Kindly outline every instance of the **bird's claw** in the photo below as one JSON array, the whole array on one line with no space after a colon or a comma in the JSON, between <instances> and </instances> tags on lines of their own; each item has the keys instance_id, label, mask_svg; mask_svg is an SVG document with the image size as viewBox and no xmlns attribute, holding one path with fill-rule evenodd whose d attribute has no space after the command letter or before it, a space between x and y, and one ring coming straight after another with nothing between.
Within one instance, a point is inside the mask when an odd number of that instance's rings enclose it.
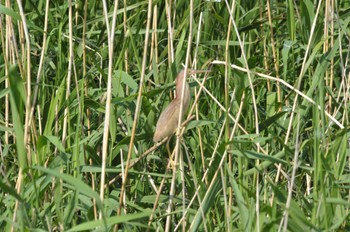
<instances>
[{"instance_id":1,"label":"bird's claw","mask_svg":"<svg viewBox=\"0 0 350 232\"><path fill-rule=\"evenodd\" d=\"M170 169L173 169L171 170L175 169L176 165L174 160L170 158L169 161L170 165L169 163L170 167Z\"/></svg>"},{"instance_id":2,"label":"bird's claw","mask_svg":"<svg viewBox=\"0 0 350 232\"><path fill-rule=\"evenodd\" d=\"M175 132L175 133L177 137L180 136L181 128L182 127L178 128L177 128Z\"/></svg>"}]
</instances>

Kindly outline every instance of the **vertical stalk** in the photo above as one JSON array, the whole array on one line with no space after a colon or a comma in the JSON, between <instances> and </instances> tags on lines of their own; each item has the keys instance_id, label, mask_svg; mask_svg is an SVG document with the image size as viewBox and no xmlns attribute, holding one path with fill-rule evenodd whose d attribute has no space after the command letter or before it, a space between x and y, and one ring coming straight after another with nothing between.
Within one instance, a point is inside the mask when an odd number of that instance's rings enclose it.
<instances>
[{"instance_id":1,"label":"vertical stalk","mask_svg":"<svg viewBox=\"0 0 350 232\"><path fill-rule=\"evenodd\" d=\"M152 0L149 0L148 5L147 23L146 30L144 47L143 51L142 70L140 80L138 93L136 106L134 118L129 147L127 159L125 167L124 177L121 189L119 201L119 205L117 214L119 215L121 214L121 210L124 206L123 201L124 203L124 196L125 188L128 178L128 174L131 156L133 150L137 124L138 122L139 115L142 102L142 92L143 84L145 76L146 66L147 53L149 37L150 29L150 25L152 13ZM117 224L114 230L116 231L118 228Z\"/></svg>"},{"instance_id":2,"label":"vertical stalk","mask_svg":"<svg viewBox=\"0 0 350 232\"><path fill-rule=\"evenodd\" d=\"M166 219L165 231L168 232L170 231L171 219L172 219L171 214L173 199L172 199L175 193L176 188L175 190L176 175L177 165L179 157L180 151L180 139L181 133L178 133L176 140L175 150L176 150L175 154L175 158L172 178L170 190L169 194L170 196L168 204L167 211L168 215ZM192 41L193 9L193 0L190 0L190 9L189 30L188 40L187 44L188 44L187 48L185 65L184 72L185 78L183 78L182 89L185 89L186 81L186 76L188 71L188 67L190 56L191 47ZM182 120L183 104L183 100L185 92L186 91L182 91L181 96L178 125L178 131L180 131Z\"/></svg>"},{"instance_id":3,"label":"vertical stalk","mask_svg":"<svg viewBox=\"0 0 350 232\"><path fill-rule=\"evenodd\" d=\"M116 18L118 6L118 0L115 0L114 5L112 24L111 29L110 27L108 17L107 5L105 0L103 0L103 5L105 21L107 29L108 43L108 75L107 86L105 111L104 126L103 134L102 155L101 175L100 186L100 198L103 203L104 199L105 180L106 164L108 144L109 130L111 106L111 94L112 96L111 90L112 80L113 64L114 38L115 32ZM99 218L102 219L103 213L103 209L101 209L99 214Z\"/></svg>"},{"instance_id":4,"label":"vertical stalk","mask_svg":"<svg viewBox=\"0 0 350 232\"><path fill-rule=\"evenodd\" d=\"M228 25L227 29L227 33L225 49L225 77L224 81L225 103L226 114L225 127L225 140L226 144L230 144L229 142L230 132L230 121L228 116L230 107L229 98L229 71L230 67L229 44L231 32L232 22L230 19ZM230 203L225 202L226 219L227 227L228 231L231 231L230 227L231 223L230 224L231 212L231 201L233 196L232 189L231 187L228 192L228 199ZM226 148L227 153L228 151L228 163L227 168L230 169L230 173L232 170L232 157L230 152L231 148L231 145L227 145ZM230 12L234 12L235 5L235 1L233 1L231 7ZM221 174L222 178L224 178L223 171L221 167ZM225 187L227 186L223 185L223 189L227 188ZM224 184L226 181L222 180ZM226 196L224 196L224 199L226 199ZM225 194L226 191L222 192Z\"/></svg>"},{"instance_id":5,"label":"vertical stalk","mask_svg":"<svg viewBox=\"0 0 350 232\"><path fill-rule=\"evenodd\" d=\"M267 12L269 24L270 32L270 37L272 52L274 64L274 68L276 73L276 78L279 79L279 64L278 62L279 60L276 53L275 43L274 36L274 32L273 28L272 23L271 11L270 0L267 0ZM282 99L281 92L280 83L279 81L275 84L277 84L277 99L278 103L281 103ZM281 106L282 108L281 104L278 109L278 112L281 111Z\"/></svg>"}]
</instances>

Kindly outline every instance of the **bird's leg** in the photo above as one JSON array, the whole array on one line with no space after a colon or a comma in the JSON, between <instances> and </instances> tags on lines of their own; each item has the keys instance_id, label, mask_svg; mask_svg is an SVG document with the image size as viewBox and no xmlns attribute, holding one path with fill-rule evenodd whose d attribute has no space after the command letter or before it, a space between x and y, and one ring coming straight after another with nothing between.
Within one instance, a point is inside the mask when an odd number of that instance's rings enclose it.
<instances>
[{"instance_id":1,"label":"bird's leg","mask_svg":"<svg viewBox=\"0 0 350 232\"><path fill-rule=\"evenodd\" d=\"M173 159L174 159L175 151L175 147L172 153L170 152L169 143L170 139L169 137L166 147L167 145L168 154L169 152L169 156L170 160L169 158L170 166L173 170L174 169L176 165L177 165ZM176 137L178 137L183 133L184 127L182 126L176 128L175 133ZM182 136L180 139L180 143L182 140Z\"/></svg>"},{"instance_id":2,"label":"bird's leg","mask_svg":"<svg viewBox=\"0 0 350 232\"><path fill-rule=\"evenodd\" d=\"M168 152L169 158L171 158L171 153L169 145L170 139L169 137L166 143L166 147Z\"/></svg>"},{"instance_id":3,"label":"bird's leg","mask_svg":"<svg viewBox=\"0 0 350 232\"><path fill-rule=\"evenodd\" d=\"M169 145L171 138L171 136L170 136L167 141L166 146L168 152L169 158L170 167L172 170L174 166L175 168L175 164L173 160L173 154L170 149Z\"/></svg>"}]
</instances>

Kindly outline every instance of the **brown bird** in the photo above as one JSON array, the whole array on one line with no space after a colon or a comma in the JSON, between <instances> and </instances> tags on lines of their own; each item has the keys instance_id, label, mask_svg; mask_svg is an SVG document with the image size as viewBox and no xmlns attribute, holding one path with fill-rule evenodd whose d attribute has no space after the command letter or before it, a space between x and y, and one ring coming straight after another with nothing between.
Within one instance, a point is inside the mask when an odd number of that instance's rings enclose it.
<instances>
[{"instance_id":1,"label":"brown bird","mask_svg":"<svg viewBox=\"0 0 350 232\"><path fill-rule=\"evenodd\" d=\"M175 81L176 85L176 96L172 101L161 114L156 125L156 129L154 134L153 141L157 142L168 136L172 135L176 130L178 126L180 106L181 104L181 99L182 93L183 79L186 78L185 71L183 68L178 74ZM185 83L184 94L183 104L182 119L189 106L190 100L190 91L188 83Z\"/></svg>"}]
</instances>

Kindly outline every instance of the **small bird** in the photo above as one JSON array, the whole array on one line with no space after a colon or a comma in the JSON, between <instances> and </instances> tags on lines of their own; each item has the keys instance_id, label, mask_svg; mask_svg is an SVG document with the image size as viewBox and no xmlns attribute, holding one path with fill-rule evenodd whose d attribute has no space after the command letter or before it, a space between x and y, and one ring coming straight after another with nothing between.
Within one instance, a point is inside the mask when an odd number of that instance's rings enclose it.
<instances>
[{"instance_id":1,"label":"small bird","mask_svg":"<svg viewBox=\"0 0 350 232\"><path fill-rule=\"evenodd\" d=\"M176 84L176 96L172 101L161 114L156 125L156 128L153 139L154 142L158 142L163 139L173 134L176 130L178 126L179 116L181 101L182 92L184 91L183 107L182 114L182 118L188 109L190 101L190 89L188 84L186 81L184 90L182 89L183 85L183 81L186 76L185 71L183 68L177 75L175 82Z\"/></svg>"}]
</instances>

